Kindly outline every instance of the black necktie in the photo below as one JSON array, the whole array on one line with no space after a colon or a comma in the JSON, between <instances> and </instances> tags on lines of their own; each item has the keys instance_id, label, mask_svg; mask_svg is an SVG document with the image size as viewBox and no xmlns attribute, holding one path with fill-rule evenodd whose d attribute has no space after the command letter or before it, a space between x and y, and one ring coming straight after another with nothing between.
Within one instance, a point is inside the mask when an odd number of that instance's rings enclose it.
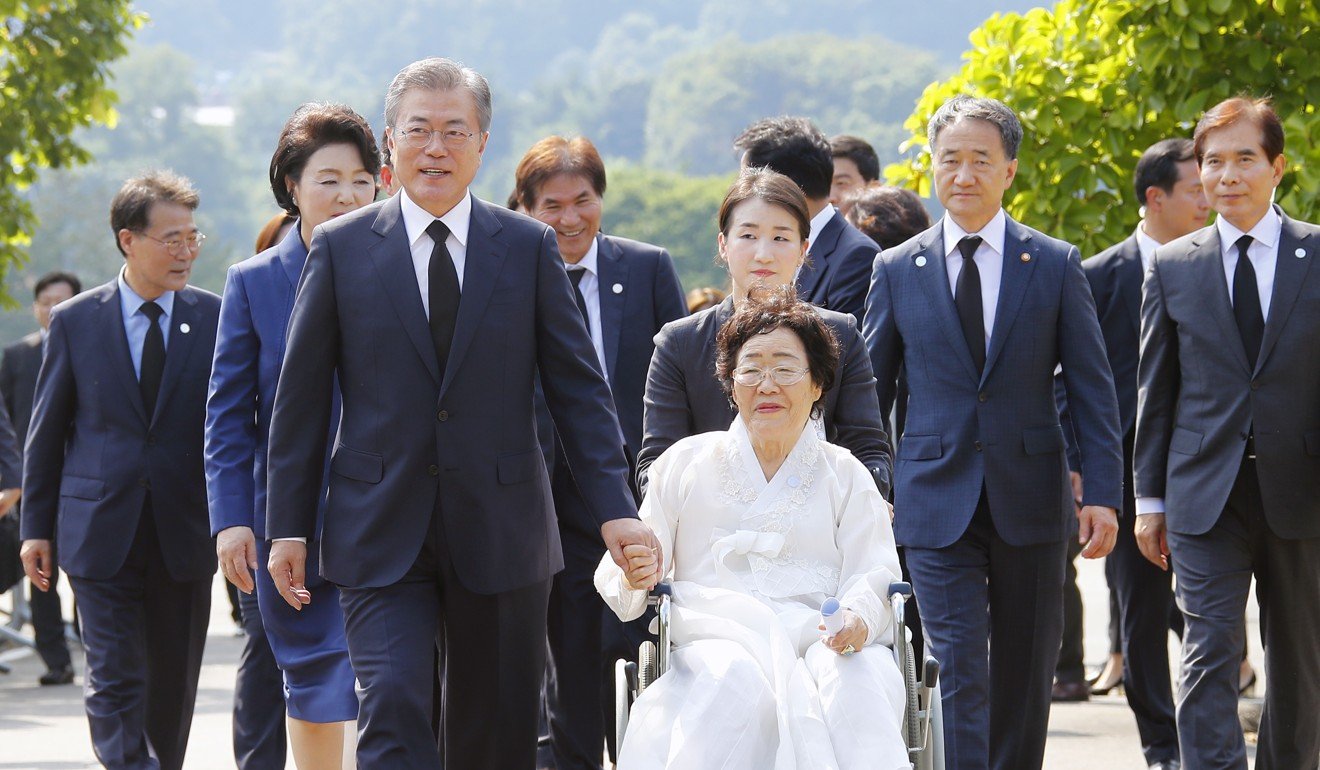
<instances>
[{"instance_id":1,"label":"black necktie","mask_svg":"<svg viewBox=\"0 0 1320 770\"><path fill-rule=\"evenodd\" d=\"M573 286L576 303L584 321L589 326L587 307L580 285L582 280L586 273L586 269L581 267L568 267L567 271Z\"/></svg>"},{"instance_id":2,"label":"black necktie","mask_svg":"<svg viewBox=\"0 0 1320 770\"><path fill-rule=\"evenodd\" d=\"M963 265L955 285L954 298L961 324L963 334L970 351L978 374L983 373L986 360L986 348L982 298L979 271L973 257L982 241L981 236L966 236L959 242L957 247L963 258Z\"/></svg>"},{"instance_id":3,"label":"black necktie","mask_svg":"<svg viewBox=\"0 0 1320 770\"><path fill-rule=\"evenodd\" d=\"M166 352L163 335L159 322L164 310L152 300L141 304L140 310L149 320L149 325L146 333L141 355L139 383L144 406L149 420L153 415L162 379Z\"/></svg>"},{"instance_id":4,"label":"black necktie","mask_svg":"<svg viewBox=\"0 0 1320 770\"><path fill-rule=\"evenodd\" d=\"M455 328L460 298L460 291L457 273L452 258L446 245L450 230L443 222L436 219L425 230L434 242L428 268L429 323L438 366L443 378Z\"/></svg>"},{"instance_id":5,"label":"black necktie","mask_svg":"<svg viewBox=\"0 0 1320 770\"><path fill-rule=\"evenodd\" d=\"M1250 235L1243 235L1236 243L1239 255L1233 278L1233 302L1234 314L1250 367L1254 370L1262 341L1265 323L1260 299L1256 273L1253 265L1248 256L1248 250L1253 240Z\"/></svg>"}]
</instances>

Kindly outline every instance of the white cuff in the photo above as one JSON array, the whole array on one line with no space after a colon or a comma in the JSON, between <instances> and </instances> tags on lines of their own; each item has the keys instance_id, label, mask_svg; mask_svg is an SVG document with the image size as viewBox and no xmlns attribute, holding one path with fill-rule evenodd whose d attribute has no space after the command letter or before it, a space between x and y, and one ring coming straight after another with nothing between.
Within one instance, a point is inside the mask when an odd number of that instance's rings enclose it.
<instances>
[{"instance_id":1,"label":"white cuff","mask_svg":"<svg viewBox=\"0 0 1320 770\"><path fill-rule=\"evenodd\" d=\"M306 544L308 540L306 537L286 537L282 538L274 538L271 542L293 541L302 543Z\"/></svg>"},{"instance_id":2,"label":"white cuff","mask_svg":"<svg viewBox=\"0 0 1320 770\"><path fill-rule=\"evenodd\" d=\"M1136 515L1153 514L1163 514L1165 510L1164 498L1152 497L1139 497L1135 499Z\"/></svg>"}]
</instances>

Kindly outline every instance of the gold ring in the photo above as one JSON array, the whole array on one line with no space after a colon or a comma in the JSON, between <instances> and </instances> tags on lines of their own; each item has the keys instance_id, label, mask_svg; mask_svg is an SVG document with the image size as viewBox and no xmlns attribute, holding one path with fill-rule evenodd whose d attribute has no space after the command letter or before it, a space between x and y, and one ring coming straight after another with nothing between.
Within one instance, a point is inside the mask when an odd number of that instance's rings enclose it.
<instances>
[{"instance_id":1,"label":"gold ring","mask_svg":"<svg viewBox=\"0 0 1320 770\"><path fill-rule=\"evenodd\" d=\"M855 648L851 643L843 649L842 654L846 656L850 656L856 652Z\"/></svg>"}]
</instances>

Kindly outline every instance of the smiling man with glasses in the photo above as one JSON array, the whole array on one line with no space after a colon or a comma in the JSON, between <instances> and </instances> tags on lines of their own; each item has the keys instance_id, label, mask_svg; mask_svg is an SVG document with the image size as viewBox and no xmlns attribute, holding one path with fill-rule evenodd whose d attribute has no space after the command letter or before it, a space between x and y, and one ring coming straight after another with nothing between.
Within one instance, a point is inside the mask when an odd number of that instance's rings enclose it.
<instances>
[{"instance_id":1,"label":"smiling man with glasses","mask_svg":"<svg viewBox=\"0 0 1320 770\"><path fill-rule=\"evenodd\" d=\"M127 181L111 203L110 225L125 264L116 279L60 304L52 313L28 436L23 488L22 559L34 587L49 592L54 580L53 543L58 540L59 567L68 574L79 609L86 657L85 703L95 755L106 767L178 769L182 766L191 723L210 606L210 584L216 568L202 464L204 412L220 302L215 294L186 285L203 238L192 218L200 199L188 180L166 172L155 172Z\"/></svg>"}]
</instances>

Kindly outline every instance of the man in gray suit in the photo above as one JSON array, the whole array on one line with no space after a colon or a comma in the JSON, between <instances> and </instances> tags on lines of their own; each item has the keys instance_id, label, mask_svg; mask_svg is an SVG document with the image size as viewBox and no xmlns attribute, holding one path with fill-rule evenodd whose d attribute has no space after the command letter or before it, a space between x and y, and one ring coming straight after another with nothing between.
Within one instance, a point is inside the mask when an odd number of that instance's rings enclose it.
<instances>
[{"instance_id":1,"label":"man in gray suit","mask_svg":"<svg viewBox=\"0 0 1320 770\"><path fill-rule=\"evenodd\" d=\"M1292 220L1270 202L1286 167L1282 124L1267 101L1236 98L1217 104L1198 122L1193 139L1205 195L1219 216L1215 223L1158 249L1144 285L1135 454L1136 536L1145 558L1177 574L1176 597L1186 619L1177 719L1181 755L1188 768L1247 768L1236 708L1238 667L1245 636L1243 612L1253 575L1256 579L1269 680L1256 759L1256 770L1314 770L1320 762L1320 651L1314 637L1320 626L1320 355L1320 272L1311 272L1320 250L1320 227Z\"/></svg>"}]
</instances>

